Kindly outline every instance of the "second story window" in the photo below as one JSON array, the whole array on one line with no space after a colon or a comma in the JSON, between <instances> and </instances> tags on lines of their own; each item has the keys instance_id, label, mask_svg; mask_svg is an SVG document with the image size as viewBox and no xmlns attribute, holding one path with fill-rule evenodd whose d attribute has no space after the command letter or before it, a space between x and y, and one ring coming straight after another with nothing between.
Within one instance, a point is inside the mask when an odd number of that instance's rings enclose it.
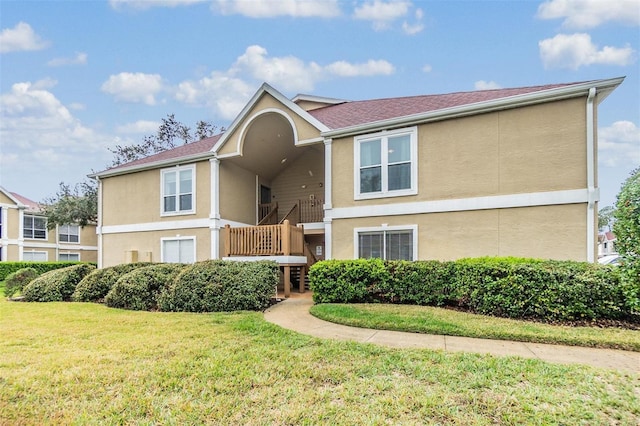
<instances>
[{"instance_id":1,"label":"second story window","mask_svg":"<svg viewBox=\"0 0 640 426\"><path fill-rule=\"evenodd\" d=\"M161 172L162 188L162 204L161 211L163 215L193 213L195 210L194 193L195 183L195 166L181 166L169 169L166 169Z\"/></svg>"},{"instance_id":2,"label":"second story window","mask_svg":"<svg viewBox=\"0 0 640 426\"><path fill-rule=\"evenodd\" d=\"M24 215L23 226L23 237L29 239L36 239L47 240L47 223L46 218L38 216L28 215Z\"/></svg>"},{"instance_id":3,"label":"second story window","mask_svg":"<svg viewBox=\"0 0 640 426\"><path fill-rule=\"evenodd\" d=\"M59 227L59 242L79 243L79 225L64 225Z\"/></svg>"}]
</instances>

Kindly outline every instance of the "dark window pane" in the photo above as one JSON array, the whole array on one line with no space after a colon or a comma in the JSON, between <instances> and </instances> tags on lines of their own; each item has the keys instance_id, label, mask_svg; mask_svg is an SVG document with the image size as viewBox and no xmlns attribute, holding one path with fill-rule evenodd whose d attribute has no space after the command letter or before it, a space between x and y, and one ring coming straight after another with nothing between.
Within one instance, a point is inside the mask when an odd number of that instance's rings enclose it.
<instances>
[{"instance_id":1,"label":"dark window pane","mask_svg":"<svg viewBox=\"0 0 640 426\"><path fill-rule=\"evenodd\" d=\"M360 169L360 193L381 192L381 167L370 167L372 168Z\"/></svg>"},{"instance_id":2,"label":"dark window pane","mask_svg":"<svg viewBox=\"0 0 640 426\"><path fill-rule=\"evenodd\" d=\"M391 231L386 233L386 260L413 260L413 231Z\"/></svg>"},{"instance_id":3,"label":"dark window pane","mask_svg":"<svg viewBox=\"0 0 640 426\"><path fill-rule=\"evenodd\" d=\"M180 211L187 211L192 209L192 196L191 194L187 194L185 195L181 195L180 198Z\"/></svg>"},{"instance_id":4,"label":"dark window pane","mask_svg":"<svg viewBox=\"0 0 640 426\"><path fill-rule=\"evenodd\" d=\"M164 211L167 212L175 212L176 210L176 197L174 196L167 196L169 197L164 197Z\"/></svg>"},{"instance_id":5,"label":"dark window pane","mask_svg":"<svg viewBox=\"0 0 640 426\"><path fill-rule=\"evenodd\" d=\"M409 189L411 188L411 163L403 163L401 164L390 165L388 168L388 190L391 191L392 190Z\"/></svg>"},{"instance_id":6,"label":"dark window pane","mask_svg":"<svg viewBox=\"0 0 640 426\"><path fill-rule=\"evenodd\" d=\"M374 232L370 233L363 233L359 234L359 258L382 258L383 248L383 233L379 232Z\"/></svg>"}]
</instances>

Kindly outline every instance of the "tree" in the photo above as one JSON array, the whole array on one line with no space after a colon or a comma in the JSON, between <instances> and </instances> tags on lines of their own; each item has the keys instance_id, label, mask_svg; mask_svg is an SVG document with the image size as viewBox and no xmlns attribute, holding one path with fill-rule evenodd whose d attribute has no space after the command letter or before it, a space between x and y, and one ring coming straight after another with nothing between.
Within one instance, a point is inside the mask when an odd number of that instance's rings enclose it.
<instances>
[{"instance_id":1,"label":"tree","mask_svg":"<svg viewBox=\"0 0 640 426\"><path fill-rule=\"evenodd\" d=\"M613 221L614 217L615 208L611 206L606 206L599 210L598 215L598 229L602 231L606 230L611 231Z\"/></svg>"},{"instance_id":2,"label":"tree","mask_svg":"<svg viewBox=\"0 0 640 426\"><path fill-rule=\"evenodd\" d=\"M178 142L185 144L214 135L218 129L216 125L203 121L197 122L195 133L191 134L191 129L182 123L176 120L174 113L163 118L156 134L144 137L142 143L122 146L118 145L113 149L108 149L115 155L110 168L123 164L176 147ZM59 191L54 196L47 198L40 203L43 214L47 217L49 230L58 225L63 225L73 223L83 227L88 224L97 222L97 181L90 180L72 186L61 181ZM219 129L224 132L224 127Z\"/></svg>"},{"instance_id":3,"label":"tree","mask_svg":"<svg viewBox=\"0 0 640 426\"><path fill-rule=\"evenodd\" d=\"M57 225L63 225L71 223L77 224L83 227L89 224L97 222L97 183L94 181L85 181L72 187L62 181L59 185L59 189L55 196L47 198L41 203L41 209L43 213L47 218L47 225L48 229L52 229Z\"/></svg>"},{"instance_id":4,"label":"tree","mask_svg":"<svg viewBox=\"0 0 640 426\"><path fill-rule=\"evenodd\" d=\"M168 114L166 118L161 118L161 123L156 134L144 137L142 143L129 145L118 145L113 149L108 149L115 155L110 167L114 167L170 149L174 148L179 145L175 142L180 141L184 144L203 139L214 135L219 128L210 122L198 121L195 132L192 135L191 128L176 120L174 114ZM224 132L224 127L219 130Z\"/></svg>"},{"instance_id":5,"label":"tree","mask_svg":"<svg viewBox=\"0 0 640 426\"><path fill-rule=\"evenodd\" d=\"M631 172L630 175L622 185L620 192L617 197L616 208L614 215L616 220L613 226L613 231L616 236L616 246L618 251L623 258L623 266L626 278L640 290L640 166Z\"/></svg>"}]
</instances>

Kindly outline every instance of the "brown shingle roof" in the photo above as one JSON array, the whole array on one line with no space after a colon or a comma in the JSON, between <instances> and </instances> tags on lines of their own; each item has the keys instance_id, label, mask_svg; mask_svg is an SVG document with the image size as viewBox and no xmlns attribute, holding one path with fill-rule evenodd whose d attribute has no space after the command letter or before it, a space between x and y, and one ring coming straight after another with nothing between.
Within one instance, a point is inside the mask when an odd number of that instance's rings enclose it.
<instances>
[{"instance_id":1,"label":"brown shingle roof","mask_svg":"<svg viewBox=\"0 0 640 426\"><path fill-rule=\"evenodd\" d=\"M332 129L337 129L369 123L377 121L395 118L445 109L519 95L568 86L579 83L570 83L568 84L557 84L506 89L500 89L466 92L461 92L438 95L430 95L355 101L325 107L309 111L311 115Z\"/></svg>"}]
</instances>

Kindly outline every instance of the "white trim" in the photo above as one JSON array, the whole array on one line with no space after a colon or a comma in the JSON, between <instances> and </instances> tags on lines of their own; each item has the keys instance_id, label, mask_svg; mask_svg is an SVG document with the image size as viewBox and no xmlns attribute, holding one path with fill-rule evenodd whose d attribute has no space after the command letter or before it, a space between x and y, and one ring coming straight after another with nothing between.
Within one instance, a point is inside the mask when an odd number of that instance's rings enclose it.
<instances>
[{"instance_id":1,"label":"white trim","mask_svg":"<svg viewBox=\"0 0 640 426\"><path fill-rule=\"evenodd\" d=\"M293 112L299 116L321 132L328 131L329 128L303 109L276 90L267 83L263 83L262 85L245 106L222 136L214 146L211 151L217 153L224 145L230 136L237 128L241 122L264 94L267 93Z\"/></svg>"},{"instance_id":2,"label":"white trim","mask_svg":"<svg viewBox=\"0 0 640 426\"><path fill-rule=\"evenodd\" d=\"M299 94L290 100L295 103L299 101L305 101L315 103L319 103L330 104L334 105L349 102L346 100L337 98L325 97L313 95Z\"/></svg>"},{"instance_id":3,"label":"white trim","mask_svg":"<svg viewBox=\"0 0 640 426\"><path fill-rule=\"evenodd\" d=\"M469 104L411 115L351 126L322 132L322 136L335 138L355 135L394 127L407 126L473 115L553 101L567 99L587 95L589 90L595 86L603 94L597 101L601 101L623 81L624 77L586 82L573 85L539 91L487 101Z\"/></svg>"},{"instance_id":4,"label":"white trim","mask_svg":"<svg viewBox=\"0 0 640 426\"><path fill-rule=\"evenodd\" d=\"M310 222L308 223L301 223L298 225L303 225L305 231L310 230L324 230L325 226L324 222Z\"/></svg>"},{"instance_id":5,"label":"white trim","mask_svg":"<svg viewBox=\"0 0 640 426\"><path fill-rule=\"evenodd\" d=\"M224 257L221 259L228 261L239 261L243 262L250 261L274 261L280 264L307 264L307 258L304 256L235 256L231 257Z\"/></svg>"},{"instance_id":6,"label":"white trim","mask_svg":"<svg viewBox=\"0 0 640 426\"><path fill-rule=\"evenodd\" d=\"M377 232L375 233L391 231L412 231L412 260L414 261L418 259L418 224L406 225L399 225L389 226L383 223L381 226L375 227L366 227L354 228L354 259L359 259L359 234L367 232Z\"/></svg>"},{"instance_id":7,"label":"white trim","mask_svg":"<svg viewBox=\"0 0 640 426\"><path fill-rule=\"evenodd\" d=\"M98 207L98 221L96 229L97 237L98 248L97 259L97 264L98 268L102 268L104 263L103 258L104 251L103 246L102 214L103 204L103 182L100 177L96 177L98 184L98 195L97 199Z\"/></svg>"},{"instance_id":8,"label":"white trim","mask_svg":"<svg viewBox=\"0 0 640 426\"><path fill-rule=\"evenodd\" d=\"M212 219L206 218L204 219L195 219L168 221L153 222L118 225L102 226L102 234L136 233L137 232L166 231L189 229L199 229L201 228L212 229ZM246 227L255 225L228 220L222 218L218 220L218 229L222 228L227 224L234 227Z\"/></svg>"},{"instance_id":9,"label":"white trim","mask_svg":"<svg viewBox=\"0 0 640 426\"><path fill-rule=\"evenodd\" d=\"M163 217L188 215L195 214L196 210L196 164L189 164L187 165L178 165L160 170L160 216ZM187 210L179 210L180 206L180 172L184 171L190 169L192 182L191 187L191 196L192 198L191 209ZM164 192L165 186L165 175L173 172L176 176L176 194L174 194L176 201L176 212L164 212L164 200L165 196Z\"/></svg>"},{"instance_id":10,"label":"white trim","mask_svg":"<svg viewBox=\"0 0 640 426\"><path fill-rule=\"evenodd\" d=\"M595 110L594 99L596 96L596 88L592 87L589 92L586 104L586 122L587 176L587 185L589 194L589 198L587 208L587 250L586 254L588 262L596 262L596 230L597 226L596 203L599 198L596 191L595 172L596 167L595 156Z\"/></svg>"},{"instance_id":11,"label":"white trim","mask_svg":"<svg viewBox=\"0 0 640 426\"><path fill-rule=\"evenodd\" d=\"M211 259L218 259L220 256L219 249L220 233L219 231L220 223L219 182L219 165L220 161L216 158L210 159L210 172L211 176L210 183L211 202L210 219L210 241L211 245L210 249L211 251L210 255Z\"/></svg>"},{"instance_id":12,"label":"white trim","mask_svg":"<svg viewBox=\"0 0 640 426\"><path fill-rule=\"evenodd\" d=\"M32 242L31 240L27 240L29 241L24 241L23 246L25 248L44 248L51 249L70 250L79 251L77 250L93 251L97 250L98 246L88 246L72 244L62 243L36 242Z\"/></svg>"},{"instance_id":13,"label":"white trim","mask_svg":"<svg viewBox=\"0 0 640 426\"><path fill-rule=\"evenodd\" d=\"M289 123L292 129L294 145L298 145L298 138L297 129L293 120L286 112L275 108L267 108L259 111L246 120L238 135L235 153L224 154L226 155L220 157L243 156L243 151L245 139L245 135L249 127L259 118L263 115L273 113L277 114L285 118Z\"/></svg>"},{"instance_id":14,"label":"white trim","mask_svg":"<svg viewBox=\"0 0 640 426\"><path fill-rule=\"evenodd\" d=\"M588 202L589 194L587 189L517 194L456 199L401 203L381 205L373 205L337 208L325 211L325 215L333 219L338 219L379 216L387 216L411 214L434 213L511 208L584 203Z\"/></svg>"},{"instance_id":15,"label":"white trim","mask_svg":"<svg viewBox=\"0 0 640 426\"><path fill-rule=\"evenodd\" d=\"M324 183L325 191L325 203L323 207L324 210L331 210L332 206L332 139L328 138L324 140L325 151L324 154L325 160L324 171L325 185Z\"/></svg>"},{"instance_id":16,"label":"white trim","mask_svg":"<svg viewBox=\"0 0 640 426\"><path fill-rule=\"evenodd\" d=\"M249 227L256 226L256 225L240 222L225 219L221 219L220 222L220 229L224 228L227 224L232 227Z\"/></svg>"},{"instance_id":17,"label":"white trim","mask_svg":"<svg viewBox=\"0 0 640 426\"><path fill-rule=\"evenodd\" d=\"M60 244L80 244L81 242L81 229L79 225L73 224L66 224L66 225L59 226L61 225L56 225L56 241ZM77 229L78 242L66 241L61 241L60 238L61 234L62 236L61 229L63 226L70 227L76 227ZM75 235L69 233L67 234L63 234L68 236Z\"/></svg>"},{"instance_id":18,"label":"white trim","mask_svg":"<svg viewBox=\"0 0 640 426\"><path fill-rule=\"evenodd\" d=\"M328 217L324 217L325 231L325 260L332 260L332 219Z\"/></svg>"},{"instance_id":19,"label":"white trim","mask_svg":"<svg viewBox=\"0 0 640 426\"><path fill-rule=\"evenodd\" d=\"M322 143L322 142L326 139L320 136L320 137L313 138L309 139L299 140L296 145L298 146L311 145Z\"/></svg>"},{"instance_id":20,"label":"white trim","mask_svg":"<svg viewBox=\"0 0 640 426\"><path fill-rule=\"evenodd\" d=\"M49 237L49 231L47 227L48 222L46 217L38 214L32 213L24 213L20 219L20 222L22 225L21 233L20 233L25 241L48 241ZM24 237L24 220L28 215L28 217L44 219L45 223L45 238L34 238ZM33 236L35 233L35 228L33 227L31 228ZM32 226L34 222L32 219Z\"/></svg>"},{"instance_id":21,"label":"white trim","mask_svg":"<svg viewBox=\"0 0 640 426\"><path fill-rule=\"evenodd\" d=\"M58 261L61 261L60 258L61 255L75 255L78 257L77 261L80 261L81 259L81 253L77 252L73 252L65 251L63 252L59 252L56 257ZM72 261L70 260L65 260L68 261Z\"/></svg>"},{"instance_id":22,"label":"white trim","mask_svg":"<svg viewBox=\"0 0 640 426\"><path fill-rule=\"evenodd\" d=\"M104 171L87 175L87 177L96 179L110 177L137 172L149 170L156 170L163 167L180 166L178 165L195 163L212 158L214 155L210 150L203 153L171 158L164 160L156 161L142 164L123 167L118 167L113 169L109 169Z\"/></svg>"},{"instance_id":23,"label":"white trim","mask_svg":"<svg viewBox=\"0 0 640 426\"><path fill-rule=\"evenodd\" d=\"M164 254L164 242L169 241L180 241L193 240L193 259L194 263L197 262L196 251L197 244L196 243L196 236L181 236L177 235L174 237L163 237L160 239L161 243L161 262L166 262Z\"/></svg>"},{"instance_id":24,"label":"white trim","mask_svg":"<svg viewBox=\"0 0 640 426\"><path fill-rule=\"evenodd\" d=\"M383 198L414 195L418 193L418 165L417 136L418 128L415 126L413 127L392 130L390 131L386 130L379 132L354 137L354 199L357 200ZM389 180L388 175L389 164L388 159L388 142L390 138L408 135L410 139L410 157L411 187L407 189L393 190L388 189ZM377 192L361 193L360 176L361 167L360 162L360 147L364 143L376 140L380 140L381 158L381 191Z\"/></svg>"}]
</instances>

